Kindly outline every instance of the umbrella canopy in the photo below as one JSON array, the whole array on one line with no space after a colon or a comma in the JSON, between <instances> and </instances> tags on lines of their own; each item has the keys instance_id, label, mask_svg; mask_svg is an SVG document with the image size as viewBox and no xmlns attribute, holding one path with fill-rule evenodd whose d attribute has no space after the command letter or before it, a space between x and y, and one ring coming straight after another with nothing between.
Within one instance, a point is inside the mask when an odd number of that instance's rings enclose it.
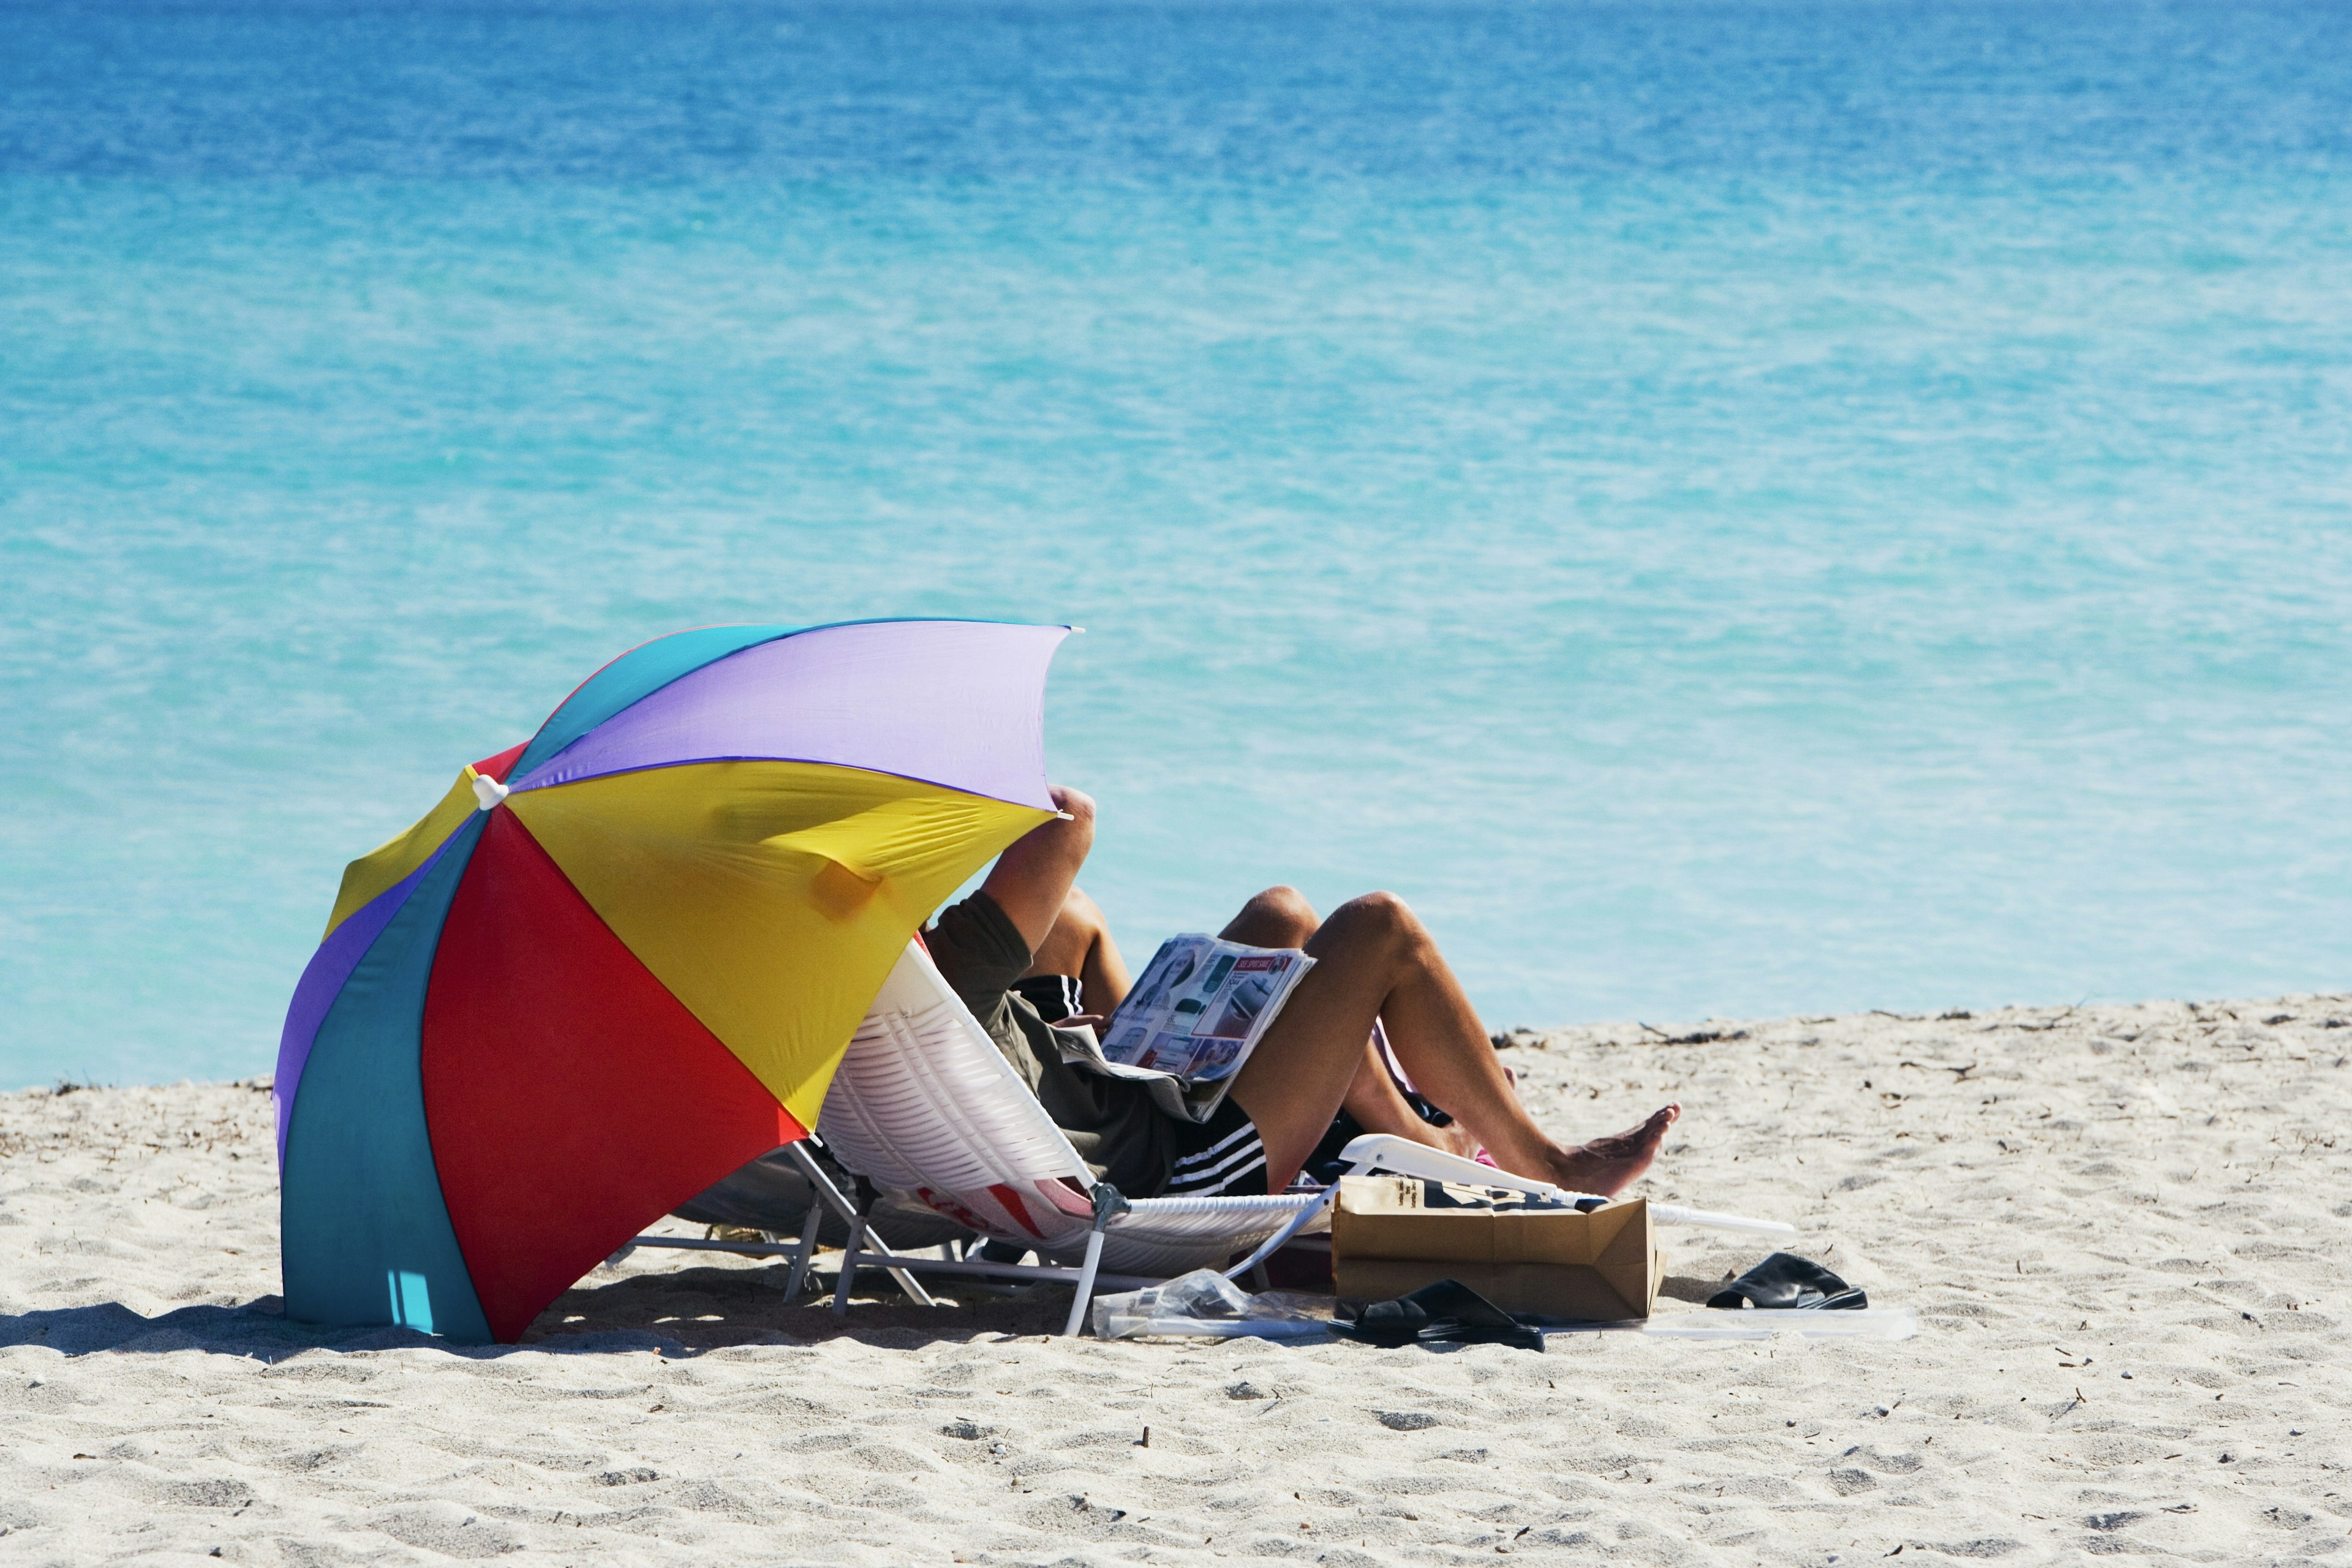
<instances>
[{"instance_id":1,"label":"umbrella canopy","mask_svg":"<svg viewBox=\"0 0 2352 1568\"><path fill-rule=\"evenodd\" d=\"M1055 812L1042 766L1042 700L1046 668L1067 628L951 621L880 621L811 628L728 627L677 633L625 654L572 692L529 742L466 768L443 801L408 831L348 868L324 940L299 983L284 1028L276 1080L285 1301L290 1318L332 1324L399 1324L467 1341L513 1341L554 1298L646 1224L761 1152L806 1135L845 1046L911 933L979 866Z\"/></svg>"}]
</instances>

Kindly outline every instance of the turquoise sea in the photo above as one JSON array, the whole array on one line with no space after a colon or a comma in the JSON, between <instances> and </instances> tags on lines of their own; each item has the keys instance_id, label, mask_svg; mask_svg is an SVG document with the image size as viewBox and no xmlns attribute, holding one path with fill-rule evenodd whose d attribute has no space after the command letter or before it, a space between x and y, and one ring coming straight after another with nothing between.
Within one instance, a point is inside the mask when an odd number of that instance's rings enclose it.
<instances>
[{"instance_id":1,"label":"turquoise sea","mask_svg":"<svg viewBox=\"0 0 2352 1568\"><path fill-rule=\"evenodd\" d=\"M1285 879L1323 901L1386 885L1424 910L1494 1026L2352 987L2352 10L2341 4L1028 3L119 4L0 6L0 1085L258 1073L345 863L419 816L466 762L519 742L576 681L622 647L682 626L914 614L1074 621L1048 712L1054 770L1103 803L1092 889L1139 949Z\"/></svg>"}]
</instances>

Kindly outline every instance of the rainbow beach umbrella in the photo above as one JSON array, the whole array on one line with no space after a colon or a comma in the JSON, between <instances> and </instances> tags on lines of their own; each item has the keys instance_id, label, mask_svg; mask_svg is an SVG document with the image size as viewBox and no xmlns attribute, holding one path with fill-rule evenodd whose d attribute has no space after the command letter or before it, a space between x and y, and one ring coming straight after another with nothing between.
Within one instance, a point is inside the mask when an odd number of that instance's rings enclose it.
<instances>
[{"instance_id":1,"label":"rainbow beach umbrella","mask_svg":"<svg viewBox=\"0 0 2352 1568\"><path fill-rule=\"evenodd\" d=\"M445 799L407 832L348 867L323 942L299 984L284 1028L276 1079L285 1309L298 1321L406 1326L466 1341L514 1341L552 1300L646 1225L757 1155L807 1134L846 1043L912 932L968 875L1054 812L1042 767L1042 697L1048 663L1068 628L954 621L880 621L808 628L728 627L677 633L625 654L572 693L529 742L465 768Z\"/></svg>"}]
</instances>

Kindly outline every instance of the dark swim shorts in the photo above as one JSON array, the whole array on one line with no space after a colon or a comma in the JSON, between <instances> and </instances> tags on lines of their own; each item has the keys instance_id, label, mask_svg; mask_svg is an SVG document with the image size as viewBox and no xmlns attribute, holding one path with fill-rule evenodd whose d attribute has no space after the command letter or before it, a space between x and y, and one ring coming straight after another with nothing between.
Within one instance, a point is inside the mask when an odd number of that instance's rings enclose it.
<instances>
[{"instance_id":1,"label":"dark swim shorts","mask_svg":"<svg viewBox=\"0 0 2352 1568\"><path fill-rule=\"evenodd\" d=\"M1267 1192L1266 1153L1255 1123L1229 1095L1204 1123L1180 1123L1176 1136L1176 1151L1166 1185L1158 1195L1166 1197L1263 1195Z\"/></svg>"}]
</instances>

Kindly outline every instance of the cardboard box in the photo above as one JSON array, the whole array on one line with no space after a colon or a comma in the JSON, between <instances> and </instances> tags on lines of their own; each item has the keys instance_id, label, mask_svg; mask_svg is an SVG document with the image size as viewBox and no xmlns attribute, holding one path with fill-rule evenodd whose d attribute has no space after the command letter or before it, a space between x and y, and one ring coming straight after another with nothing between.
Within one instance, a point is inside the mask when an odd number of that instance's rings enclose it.
<instances>
[{"instance_id":1,"label":"cardboard box","mask_svg":"<svg viewBox=\"0 0 2352 1568\"><path fill-rule=\"evenodd\" d=\"M1568 1205L1509 1192L1391 1176L1343 1178L1331 1230L1337 1296L1356 1301L1387 1300L1447 1277L1458 1280L1508 1311L1580 1321L1642 1320L1650 1316L1664 1272L1646 1203L1637 1200L1581 1213Z\"/></svg>"}]
</instances>

